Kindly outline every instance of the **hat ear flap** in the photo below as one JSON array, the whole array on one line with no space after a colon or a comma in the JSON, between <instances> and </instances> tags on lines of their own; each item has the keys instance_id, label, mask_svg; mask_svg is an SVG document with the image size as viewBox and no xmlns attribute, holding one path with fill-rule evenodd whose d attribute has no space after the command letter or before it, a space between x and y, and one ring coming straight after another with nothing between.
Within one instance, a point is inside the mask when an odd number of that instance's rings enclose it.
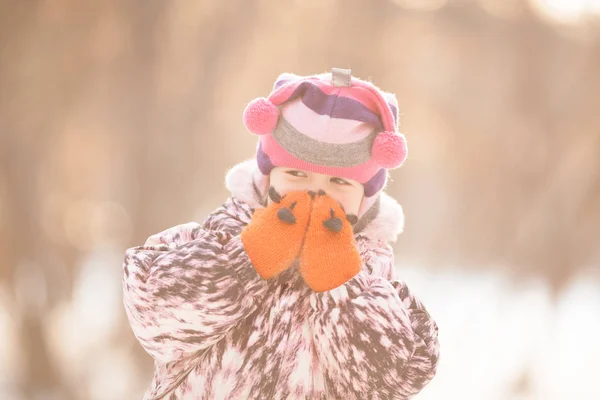
<instances>
[{"instance_id":1,"label":"hat ear flap","mask_svg":"<svg viewBox=\"0 0 600 400\"><path fill-rule=\"evenodd\" d=\"M377 164L384 168L391 169L398 167L403 163L407 155L407 147L405 135L390 131L386 131L378 134L373 143L371 150L371 154Z\"/></svg>"},{"instance_id":2,"label":"hat ear flap","mask_svg":"<svg viewBox=\"0 0 600 400\"><path fill-rule=\"evenodd\" d=\"M246 107L243 114L243 120L246 127L252 132L258 135L263 135L271 133L275 128L279 118L280 112L277 106L276 106L266 98L262 97L252 100Z\"/></svg>"}]
</instances>

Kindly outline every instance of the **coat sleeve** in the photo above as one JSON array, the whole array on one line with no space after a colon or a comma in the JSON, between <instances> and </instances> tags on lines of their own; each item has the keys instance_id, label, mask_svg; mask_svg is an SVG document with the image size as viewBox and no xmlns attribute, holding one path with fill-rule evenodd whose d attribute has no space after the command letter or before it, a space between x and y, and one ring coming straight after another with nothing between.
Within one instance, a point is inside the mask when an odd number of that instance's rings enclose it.
<instances>
[{"instance_id":1,"label":"coat sleeve","mask_svg":"<svg viewBox=\"0 0 600 400\"><path fill-rule=\"evenodd\" d=\"M337 398L356 399L378 398L383 399L410 399L432 380L436 371L439 353L438 328L422 303L410 291L404 282L396 280L392 281L385 278L394 269L394 256L390 245L385 245L361 252L363 263L362 271L344 285L327 292L311 294L313 312L310 318L313 326L314 343L318 358L324 371L329 392Z\"/></svg>"},{"instance_id":2,"label":"coat sleeve","mask_svg":"<svg viewBox=\"0 0 600 400\"><path fill-rule=\"evenodd\" d=\"M220 339L233 327L238 324L256 308L256 302L265 292L266 284L255 271L244 250L239 235L233 236L231 232L206 229L210 224L189 223L177 226L150 237L144 245L131 248L126 251L123 267L123 300L129 322L136 337L145 350L158 362L165 363L185 358L209 347Z\"/></svg>"}]
</instances>

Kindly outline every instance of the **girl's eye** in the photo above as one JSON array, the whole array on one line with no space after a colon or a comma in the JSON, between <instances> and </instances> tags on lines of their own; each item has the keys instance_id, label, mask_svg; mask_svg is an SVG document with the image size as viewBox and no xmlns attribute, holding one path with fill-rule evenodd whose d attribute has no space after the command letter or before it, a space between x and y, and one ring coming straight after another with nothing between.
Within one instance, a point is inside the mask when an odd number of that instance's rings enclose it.
<instances>
[{"instance_id":1,"label":"girl's eye","mask_svg":"<svg viewBox=\"0 0 600 400\"><path fill-rule=\"evenodd\" d=\"M343 185L351 185L350 183L341 178L332 178L332 182L333 181L336 183Z\"/></svg>"},{"instance_id":2,"label":"girl's eye","mask_svg":"<svg viewBox=\"0 0 600 400\"><path fill-rule=\"evenodd\" d=\"M307 175L304 172L295 170L291 170L286 172L286 173L291 175L293 176L300 177L304 177Z\"/></svg>"}]
</instances>

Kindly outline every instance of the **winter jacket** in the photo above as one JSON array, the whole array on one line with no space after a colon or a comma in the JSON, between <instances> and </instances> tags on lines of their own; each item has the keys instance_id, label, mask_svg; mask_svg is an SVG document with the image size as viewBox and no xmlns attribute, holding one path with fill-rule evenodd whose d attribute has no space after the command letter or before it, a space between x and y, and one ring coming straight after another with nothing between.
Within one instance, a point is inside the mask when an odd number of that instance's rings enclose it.
<instances>
[{"instance_id":1,"label":"winter jacket","mask_svg":"<svg viewBox=\"0 0 600 400\"><path fill-rule=\"evenodd\" d=\"M410 399L435 376L439 353L438 328L424 306L396 276L393 253L390 243L395 241L403 226L402 210L396 201L382 191L377 215L354 236L363 262L362 271L342 286L326 292L316 293L303 284L301 276L292 268L270 280L262 280L251 265L240 239L240 231L250 222L255 209L262 206L251 177L256 164L252 159L237 165L227 173L226 184L232 195L201 224L191 223L180 225L149 237L144 245L127 249L123 266L123 292L125 309L133 331L141 345L154 359L156 373L143 399Z\"/></svg>"}]
</instances>

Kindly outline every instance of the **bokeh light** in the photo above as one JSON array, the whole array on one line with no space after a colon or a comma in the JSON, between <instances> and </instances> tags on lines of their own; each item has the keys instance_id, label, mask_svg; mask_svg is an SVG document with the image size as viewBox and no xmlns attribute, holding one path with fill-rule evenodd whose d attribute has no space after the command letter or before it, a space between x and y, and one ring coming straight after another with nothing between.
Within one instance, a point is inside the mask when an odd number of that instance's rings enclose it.
<instances>
[{"instance_id":1,"label":"bokeh light","mask_svg":"<svg viewBox=\"0 0 600 400\"><path fill-rule=\"evenodd\" d=\"M544 17L559 23L576 23L586 18L595 17L600 16L600 3L596 0L530 0L533 5Z\"/></svg>"}]
</instances>

